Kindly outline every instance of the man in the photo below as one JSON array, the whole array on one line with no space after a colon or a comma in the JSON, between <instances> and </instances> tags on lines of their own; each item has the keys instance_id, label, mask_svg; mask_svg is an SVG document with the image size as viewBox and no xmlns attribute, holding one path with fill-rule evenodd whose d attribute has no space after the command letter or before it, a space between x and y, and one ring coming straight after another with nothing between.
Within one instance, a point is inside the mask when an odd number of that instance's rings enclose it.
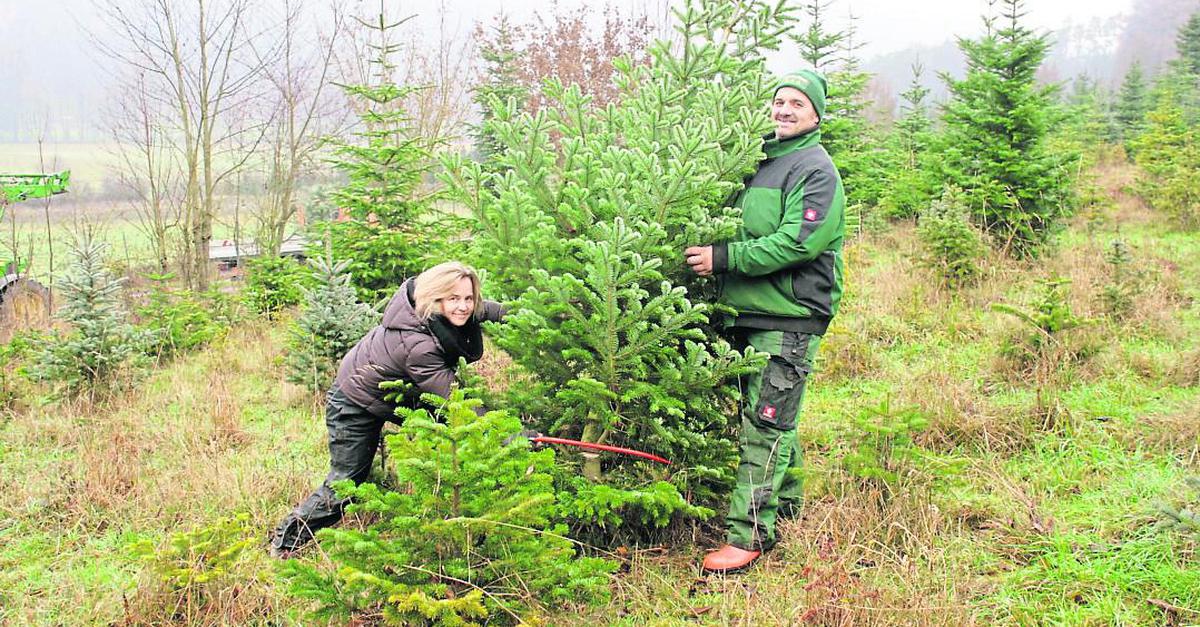
<instances>
[{"instance_id":1,"label":"man","mask_svg":"<svg viewBox=\"0 0 1200 627\"><path fill-rule=\"evenodd\" d=\"M775 524L778 514L793 515L802 501L801 485L795 476L801 466L801 454L796 443L796 425L811 364L821 338L838 308L841 292L844 221L844 193L840 175L820 142L820 122L825 110L826 84L824 77L808 69L785 75L776 86L770 110L776 127L763 146L766 156L734 204L743 211L743 225L732 241L685 249L686 262L698 275L718 275L721 302L738 312L724 321L734 344L770 354L766 368L744 380L741 408L740 462L726 523L728 544L704 558L705 571L728 572L745 568L776 543Z\"/></svg>"}]
</instances>

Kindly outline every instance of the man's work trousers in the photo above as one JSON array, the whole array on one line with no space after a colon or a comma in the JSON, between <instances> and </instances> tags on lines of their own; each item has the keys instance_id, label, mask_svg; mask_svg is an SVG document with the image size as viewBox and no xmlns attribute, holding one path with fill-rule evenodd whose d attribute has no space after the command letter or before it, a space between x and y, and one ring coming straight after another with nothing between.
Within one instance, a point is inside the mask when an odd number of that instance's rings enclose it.
<instances>
[{"instance_id":1,"label":"man's work trousers","mask_svg":"<svg viewBox=\"0 0 1200 627\"><path fill-rule=\"evenodd\" d=\"M347 499L339 499L330 485L334 482L350 478L357 485L367 479L375 453L379 446L380 436L385 420L374 416L348 400L335 386L327 395L326 414L331 461L329 473L317 490L285 517L273 534L272 545L283 551L292 551L310 541L317 530L335 524L342 518Z\"/></svg>"},{"instance_id":2,"label":"man's work trousers","mask_svg":"<svg viewBox=\"0 0 1200 627\"><path fill-rule=\"evenodd\" d=\"M798 508L802 500L802 483L799 476L803 456L796 441L796 425L801 409L807 379L821 336L795 332L738 329L734 344L749 345L770 355L770 360L762 371L746 377L741 381L743 396L739 412L741 425L739 440L741 457L726 523L728 543L745 550L766 550L776 543L775 523L780 507Z\"/></svg>"}]
</instances>

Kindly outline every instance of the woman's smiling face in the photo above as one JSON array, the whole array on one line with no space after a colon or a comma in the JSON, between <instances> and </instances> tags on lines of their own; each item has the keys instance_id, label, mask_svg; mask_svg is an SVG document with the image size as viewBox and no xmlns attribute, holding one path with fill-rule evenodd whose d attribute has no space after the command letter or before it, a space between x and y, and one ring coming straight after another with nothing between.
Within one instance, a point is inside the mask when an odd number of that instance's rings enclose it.
<instances>
[{"instance_id":1,"label":"woman's smiling face","mask_svg":"<svg viewBox=\"0 0 1200 627\"><path fill-rule=\"evenodd\" d=\"M456 283L450 295L441 299L441 313L452 325L461 327L467 323L473 314L476 306L474 295L474 285L471 277L462 277Z\"/></svg>"}]
</instances>

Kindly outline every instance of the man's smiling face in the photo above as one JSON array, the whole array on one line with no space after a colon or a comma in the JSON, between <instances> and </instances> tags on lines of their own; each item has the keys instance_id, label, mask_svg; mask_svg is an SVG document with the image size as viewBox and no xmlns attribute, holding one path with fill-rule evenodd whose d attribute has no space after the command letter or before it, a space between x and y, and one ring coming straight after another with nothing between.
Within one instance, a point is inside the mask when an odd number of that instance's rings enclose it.
<instances>
[{"instance_id":1,"label":"man's smiling face","mask_svg":"<svg viewBox=\"0 0 1200 627\"><path fill-rule=\"evenodd\" d=\"M772 118L776 126L776 137L781 140L791 138L810 131L818 125L819 119L811 101L805 93L794 87L784 86L777 91L772 102Z\"/></svg>"}]
</instances>

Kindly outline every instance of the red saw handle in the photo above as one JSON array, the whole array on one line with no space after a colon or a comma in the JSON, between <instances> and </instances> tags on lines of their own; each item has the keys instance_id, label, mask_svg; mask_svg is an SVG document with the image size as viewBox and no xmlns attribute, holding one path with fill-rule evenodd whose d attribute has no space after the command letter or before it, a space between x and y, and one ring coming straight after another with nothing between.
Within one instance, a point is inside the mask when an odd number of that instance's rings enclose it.
<instances>
[{"instance_id":1,"label":"red saw handle","mask_svg":"<svg viewBox=\"0 0 1200 627\"><path fill-rule=\"evenodd\" d=\"M670 465L670 461L662 457L641 451L626 448L554 437L542 436L537 436L529 441L537 443L566 445L575 447L609 452L627 455L645 459L666 465Z\"/></svg>"}]
</instances>

